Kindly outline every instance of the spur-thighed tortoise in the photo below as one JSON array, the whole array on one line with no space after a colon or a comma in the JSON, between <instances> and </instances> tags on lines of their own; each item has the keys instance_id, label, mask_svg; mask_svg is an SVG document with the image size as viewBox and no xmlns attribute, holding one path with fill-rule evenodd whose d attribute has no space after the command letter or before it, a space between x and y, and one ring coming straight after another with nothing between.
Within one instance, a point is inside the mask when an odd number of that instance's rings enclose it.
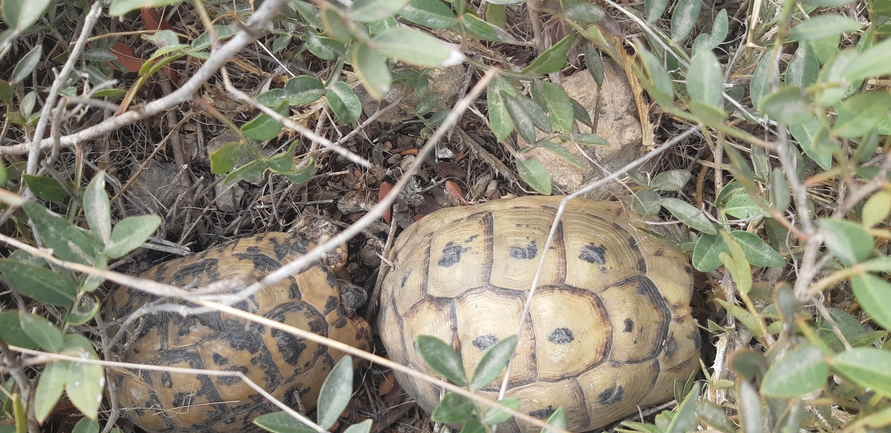
<instances>
[{"instance_id":1,"label":"spur-thighed tortoise","mask_svg":"<svg viewBox=\"0 0 891 433\"><path fill-rule=\"evenodd\" d=\"M342 353L277 330L215 312L185 317L172 313L160 313L144 316L129 326L115 354L123 362L199 369L240 371L265 390L292 408L314 409L322 383ZM125 417L150 432L241 432L260 430L251 423L257 415L280 410L238 378L141 370L112 372L110 380L114 381L118 401ZM346 252L329 256L328 263L312 264L289 278L264 288L246 300L235 304L237 308L367 350L371 349L371 330L364 320L354 315L356 293L343 293L331 267L341 265ZM142 274L144 278L179 286L195 288L234 277L253 281L306 253L316 242L303 236L285 233L266 233L218 245L194 256L168 261ZM109 294L106 316L118 322L156 298L143 292L122 287Z\"/></svg>"},{"instance_id":2,"label":"spur-thighed tortoise","mask_svg":"<svg viewBox=\"0 0 891 433\"><path fill-rule=\"evenodd\" d=\"M566 208L532 303L531 313L520 336L510 376L508 396L523 399L519 410L544 420L561 406L566 410L569 431L584 431L599 427L670 398L675 380L686 381L697 368L701 339L689 307L692 291L691 270L684 255L637 229L634 221L620 203L573 199ZM379 332L390 359L436 376L414 348L417 335L433 335L452 345L461 355L469 378L485 350L503 338L516 334L522 310L561 197L527 197L499 200L482 205L442 209L428 215L405 230L396 241L389 257L393 267L384 278L379 319ZM396 372L397 381L429 413L439 401L440 389ZM503 375L483 392L494 399ZM511 419L510 430L539 431Z\"/></svg>"}]
</instances>

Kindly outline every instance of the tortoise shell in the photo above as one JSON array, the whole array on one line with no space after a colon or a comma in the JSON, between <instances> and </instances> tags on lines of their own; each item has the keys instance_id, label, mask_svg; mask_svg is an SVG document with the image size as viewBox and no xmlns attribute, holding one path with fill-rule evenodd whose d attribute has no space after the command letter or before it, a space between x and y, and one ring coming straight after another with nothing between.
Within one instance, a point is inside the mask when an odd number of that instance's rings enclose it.
<instances>
[{"instance_id":1,"label":"tortoise shell","mask_svg":"<svg viewBox=\"0 0 891 433\"><path fill-rule=\"evenodd\" d=\"M569 431L584 431L600 427L671 397L675 380L686 381L697 370L701 338L691 313L692 276L685 256L637 229L635 223L619 203L584 200L570 200L558 228L514 356L507 396L523 400L519 410L544 420L559 407L565 408ZM523 308L561 197L526 197L500 200L477 206L440 209L408 227L397 239L389 257L393 266L383 281L379 327L382 342L392 360L438 377L416 351L416 336L432 335L452 345L461 356L469 378L486 349L502 339L516 334ZM436 386L396 373L397 382L429 413L438 403L441 391ZM509 422L511 431L539 431L514 419ZM494 399L503 376L482 391Z\"/></svg>"},{"instance_id":2,"label":"tortoise shell","mask_svg":"<svg viewBox=\"0 0 891 433\"><path fill-rule=\"evenodd\" d=\"M343 353L284 332L215 312L185 317L175 313L161 312L143 316L129 326L114 353L124 362L196 369L240 371L273 396L293 408L308 411L314 409L322 382ZM113 371L110 378L116 386L116 396L125 417L149 432L243 432L257 429L252 423L255 416L280 410L239 379L231 376L214 376L146 370ZM371 348L371 329L364 320L352 315L355 308L344 304L336 277L327 264L315 263L286 279L264 288L246 300L235 304L237 308L367 350ZM316 244L305 237L284 233L267 233L218 245L194 256L168 261L145 272L141 277L182 287L198 288L217 281L240 277L251 282L306 253ZM107 315L112 322L120 321L157 298L140 291L119 287L107 299Z\"/></svg>"}]
</instances>

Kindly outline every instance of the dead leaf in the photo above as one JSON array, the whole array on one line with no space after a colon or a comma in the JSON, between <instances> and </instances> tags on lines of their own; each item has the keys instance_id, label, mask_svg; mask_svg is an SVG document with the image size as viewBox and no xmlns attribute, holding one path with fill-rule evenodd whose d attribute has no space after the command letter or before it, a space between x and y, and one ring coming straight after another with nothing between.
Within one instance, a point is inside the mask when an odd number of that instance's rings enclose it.
<instances>
[{"instance_id":1,"label":"dead leaf","mask_svg":"<svg viewBox=\"0 0 891 433\"><path fill-rule=\"evenodd\" d=\"M387 182L382 182L380 186L378 197L378 201L381 201L392 189L392 185ZM391 210L388 206L383 215L383 218L386 223L390 225L391 219Z\"/></svg>"}]
</instances>

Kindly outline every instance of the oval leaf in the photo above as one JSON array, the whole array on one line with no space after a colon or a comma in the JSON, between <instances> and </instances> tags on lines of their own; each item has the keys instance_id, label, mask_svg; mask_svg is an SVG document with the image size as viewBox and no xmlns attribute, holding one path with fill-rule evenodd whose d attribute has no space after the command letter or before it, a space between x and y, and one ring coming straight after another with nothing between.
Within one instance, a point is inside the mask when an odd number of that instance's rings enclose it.
<instances>
[{"instance_id":1,"label":"oval leaf","mask_svg":"<svg viewBox=\"0 0 891 433\"><path fill-rule=\"evenodd\" d=\"M807 344L803 344L796 347L769 368L762 382L761 393L767 396L786 398L797 397L816 390L825 385L829 371L829 365L824 359L823 354L819 347Z\"/></svg>"},{"instance_id":2,"label":"oval leaf","mask_svg":"<svg viewBox=\"0 0 891 433\"><path fill-rule=\"evenodd\" d=\"M464 60L464 56L454 47L426 33L410 28L397 27L382 32L374 37L369 45L375 50L387 57L391 57L409 64L424 67L442 67L460 64Z\"/></svg>"},{"instance_id":3,"label":"oval leaf","mask_svg":"<svg viewBox=\"0 0 891 433\"><path fill-rule=\"evenodd\" d=\"M864 260L871 254L874 242L872 237L860 225L850 221L833 219L821 219L820 223L826 246L843 264L850 266Z\"/></svg>"},{"instance_id":4,"label":"oval leaf","mask_svg":"<svg viewBox=\"0 0 891 433\"><path fill-rule=\"evenodd\" d=\"M435 337L424 335L419 335L416 340L417 347L423 359L436 371L444 376L449 380L460 386L463 386L467 383L464 370L460 356L452 347Z\"/></svg>"},{"instance_id":5,"label":"oval leaf","mask_svg":"<svg viewBox=\"0 0 891 433\"><path fill-rule=\"evenodd\" d=\"M891 397L891 352L875 348L862 347L848 350L837 355L830 362L831 367L840 374L861 386L886 397Z\"/></svg>"},{"instance_id":6,"label":"oval leaf","mask_svg":"<svg viewBox=\"0 0 891 433\"><path fill-rule=\"evenodd\" d=\"M64 274L42 267L7 259L0 259L0 273L16 292L46 304L67 308L72 306L77 296L77 287L75 283L67 278Z\"/></svg>"},{"instance_id":7,"label":"oval leaf","mask_svg":"<svg viewBox=\"0 0 891 433\"><path fill-rule=\"evenodd\" d=\"M349 402L352 395L352 390L353 372L352 359L348 354L340 359L329 374L323 384L318 398L317 421L320 427L327 430L335 423Z\"/></svg>"},{"instance_id":8,"label":"oval leaf","mask_svg":"<svg viewBox=\"0 0 891 433\"><path fill-rule=\"evenodd\" d=\"M486 351L481 359L475 370L471 381L469 385L469 389L474 392L483 388L496 379L500 373L505 367L513 354L519 339L515 336L511 336L500 340Z\"/></svg>"},{"instance_id":9,"label":"oval leaf","mask_svg":"<svg viewBox=\"0 0 891 433\"><path fill-rule=\"evenodd\" d=\"M887 330L891 330L891 285L886 281L871 274L866 273L853 276L851 280L854 294L860 305L877 323Z\"/></svg>"},{"instance_id":10,"label":"oval leaf","mask_svg":"<svg viewBox=\"0 0 891 433\"><path fill-rule=\"evenodd\" d=\"M534 156L527 159L517 158L516 161L517 171L520 177L535 190L541 194L548 195L552 194L552 185L550 175L543 165Z\"/></svg>"},{"instance_id":11,"label":"oval leaf","mask_svg":"<svg viewBox=\"0 0 891 433\"><path fill-rule=\"evenodd\" d=\"M157 229L161 222L160 217L153 215L130 216L121 221L114 227L111 237L111 243L105 253L112 259L116 259L122 257L131 251L141 246Z\"/></svg>"},{"instance_id":12,"label":"oval leaf","mask_svg":"<svg viewBox=\"0 0 891 433\"><path fill-rule=\"evenodd\" d=\"M673 198L662 198L662 206L666 208L670 213L683 223L705 234L717 234L717 231L712 223L700 210L689 204L681 200Z\"/></svg>"}]
</instances>

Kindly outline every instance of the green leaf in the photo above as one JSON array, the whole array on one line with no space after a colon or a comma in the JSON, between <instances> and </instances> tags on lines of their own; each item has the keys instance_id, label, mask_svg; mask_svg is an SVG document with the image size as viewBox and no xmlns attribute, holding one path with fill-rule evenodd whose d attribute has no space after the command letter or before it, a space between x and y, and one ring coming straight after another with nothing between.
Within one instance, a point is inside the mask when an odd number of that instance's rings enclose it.
<instances>
[{"instance_id":1,"label":"green leaf","mask_svg":"<svg viewBox=\"0 0 891 433\"><path fill-rule=\"evenodd\" d=\"M68 279L64 274L42 267L7 259L0 259L0 271L5 279L16 292L45 304L66 308L73 306L77 294L77 288L74 282Z\"/></svg>"},{"instance_id":2,"label":"green leaf","mask_svg":"<svg viewBox=\"0 0 891 433\"><path fill-rule=\"evenodd\" d=\"M558 428L558 429L565 430L567 429L567 424L565 410L562 406L557 408L546 421L548 424ZM542 433L549 433L553 430L547 429L542 429Z\"/></svg>"},{"instance_id":3,"label":"green leaf","mask_svg":"<svg viewBox=\"0 0 891 433\"><path fill-rule=\"evenodd\" d=\"M412 28L402 27L397 27L385 31L373 37L369 45L384 56L391 57L408 64L423 67L444 67L459 64L465 59L462 53L456 49L442 41L428 34Z\"/></svg>"},{"instance_id":4,"label":"green leaf","mask_svg":"<svg viewBox=\"0 0 891 433\"><path fill-rule=\"evenodd\" d=\"M700 210L689 204L681 200L673 198L662 198L662 206L666 208L671 214L684 224L705 234L716 234L717 232L713 224Z\"/></svg>"},{"instance_id":5,"label":"green leaf","mask_svg":"<svg viewBox=\"0 0 891 433\"><path fill-rule=\"evenodd\" d=\"M96 174L87 187L84 193L83 204L85 216L92 233L97 236L104 245L108 245L110 239L111 229L111 214L109 198L105 190L105 172L101 171Z\"/></svg>"},{"instance_id":6,"label":"green leaf","mask_svg":"<svg viewBox=\"0 0 891 433\"><path fill-rule=\"evenodd\" d=\"M316 430L309 428L286 412L275 412L263 414L253 419L255 424L271 432L278 433L317 433Z\"/></svg>"},{"instance_id":7,"label":"green leaf","mask_svg":"<svg viewBox=\"0 0 891 433\"><path fill-rule=\"evenodd\" d=\"M654 190L647 188L639 191L634 195L634 200L632 204L634 211L640 215L651 216L658 215L661 209L661 198Z\"/></svg>"},{"instance_id":8,"label":"green leaf","mask_svg":"<svg viewBox=\"0 0 891 433\"><path fill-rule=\"evenodd\" d=\"M217 24L213 26L215 35L218 41L226 40L238 33L239 29L236 25ZM191 50L198 51L205 50L211 47L214 41L213 37L209 31L205 31L190 44Z\"/></svg>"},{"instance_id":9,"label":"green leaf","mask_svg":"<svg viewBox=\"0 0 891 433\"><path fill-rule=\"evenodd\" d=\"M874 242L872 237L860 225L850 221L824 218L820 220L821 231L824 237L824 241L827 247L833 255L837 257L844 265L851 266L866 259L872 252Z\"/></svg>"},{"instance_id":10,"label":"green leaf","mask_svg":"<svg viewBox=\"0 0 891 433\"><path fill-rule=\"evenodd\" d=\"M459 433L487 433L487 430L483 424L474 418L471 418L466 420L463 424Z\"/></svg>"},{"instance_id":11,"label":"green leaf","mask_svg":"<svg viewBox=\"0 0 891 433\"><path fill-rule=\"evenodd\" d=\"M266 141L275 138L281 131L283 127L282 123L264 112L248 122L241 127L243 135L248 138L259 141ZM286 99L273 109L280 115L285 116L289 115L289 101Z\"/></svg>"},{"instance_id":12,"label":"green leaf","mask_svg":"<svg viewBox=\"0 0 891 433\"><path fill-rule=\"evenodd\" d=\"M547 133L554 132L547 114L541 106L531 99L523 95L519 95L514 98L519 104L523 112L527 113L533 125L537 128Z\"/></svg>"},{"instance_id":13,"label":"green leaf","mask_svg":"<svg viewBox=\"0 0 891 433\"><path fill-rule=\"evenodd\" d=\"M35 175L23 174L23 179L28 187L39 199L46 201L57 202L61 202L69 197L69 193L55 178Z\"/></svg>"},{"instance_id":14,"label":"green leaf","mask_svg":"<svg viewBox=\"0 0 891 433\"><path fill-rule=\"evenodd\" d=\"M801 88L806 88L816 83L819 72L820 65L818 60L815 56L810 44L805 43L799 45L795 53L786 70L785 77L785 83L790 86L797 86Z\"/></svg>"},{"instance_id":15,"label":"green leaf","mask_svg":"<svg viewBox=\"0 0 891 433\"><path fill-rule=\"evenodd\" d=\"M35 22L36 22L50 4L51 0L38 0L34 1L24 0L5 0L0 5L2 8L2 16L3 20L10 30L14 30L18 32L23 32Z\"/></svg>"},{"instance_id":16,"label":"green leaf","mask_svg":"<svg viewBox=\"0 0 891 433\"><path fill-rule=\"evenodd\" d=\"M234 170L227 175L221 184L221 187L225 188L242 180L254 180L260 178L266 170L266 164L262 161L254 160Z\"/></svg>"},{"instance_id":17,"label":"green leaf","mask_svg":"<svg viewBox=\"0 0 891 433\"><path fill-rule=\"evenodd\" d=\"M348 427L344 430L344 433L369 433L371 430L373 421L372 419L368 419L360 423L352 425Z\"/></svg>"},{"instance_id":18,"label":"green leaf","mask_svg":"<svg viewBox=\"0 0 891 433\"><path fill-rule=\"evenodd\" d=\"M518 100L524 96L512 96L508 94L502 94L502 98L507 112L514 127L522 138L528 143L534 143L536 138L533 120L533 114L526 110L524 105Z\"/></svg>"},{"instance_id":19,"label":"green leaf","mask_svg":"<svg viewBox=\"0 0 891 433\"><path fill-rule=\"evenodd\" d=\"M361 102L356 95L351 87L342 81L336 81L330 88L326 95L326 100L338 119L342 122L348 124L357 122L362 112Z\"/></svg>"},{"instance_id":20,"label":"green leaf","mask_svg":"<svg viewBox=\"0 0 891 433\"><path fill-rule=\"evenodd\" d=\"M811 121L814 117L814 108L813 103L806 98L798 87L792 86L786 86L764 97L760 104L759 109L769 116L772 120L788 125L800 125Z\"/></svg>"},{"instance_id":21,"label":"green leaf","mask_svg":"<svg viewBox=\"0 0 891 433\"><path fill-rule=\"evenodd\" d=\"M645 48L642 44L636 42L635 47L636 51L642 59L646 72L647 77L640 77L648 92L653 99L662 107L672 107L674 99L674 88L670 77L659 59Z\"/></svg>"},{"instance_id":22,"label":"green leaf","mask_svg":"<svg viewBox=\"0 0 891 433\"><path fill-rule=\"evenodd\" d=\"M288 179L293 183L298 185L302 184L306 182L315 174L316 168L314 161L311 157L309 161L304 166L293 171L288 173L279 173Z\"/></svg>"},{"instance_id":23,"label":"green leaf","mask_svg":"<svg viewBox=\"0 0 891 433\"><path fill-rule=\"evenodd\" d=\"M562 87L552 83L539 80L535 80L532 85L531 94L533 99L547 114L550 123L555 131L565 134L571 134L574 121L574 111L569 97Z\"/></svg>"},{"instance_id":24,"label":"green leaf","mask_svg":"<svg viewBox=\"0 0 891 433\"><path fill-rule=\"evenodd\" d=\"M377 100L383 99L389 91L392 78L390 71L387 65L387 59L377 51L373 50L364 42L359 42L350 47L351 63L363 86L370 95Z\"/></svg>"},{"instance_id":25,"label":"green leaf","mask_svg":"<svg viewBox=\"0 0 891 433\"><path fill-rule=\"evenodd\" d=\"M700 391L700 384L697 382L687 394L676 410L675 414L664 433L684 433L690 431L695 431L697 426L696 417L696 409Z\"/></svg>"},{"instance_id":26,"label":"green leaf","mask_svg":"<svg viewBox=\"0 0 891 433\"><path fill-rule=\"evenodd\" d=\"M865 203L861 212L862 226L869 228L887 219L891 210L891 192L880 190L873 194Z\"/></svg>"},{"instance_id":27,"label":"green leaf","mask_svg":"<svg viewBox=\"0 0 891 433\"><path fill-rule=\"evenodd\" d=\"M327 430L333 426L349 402L352 396L352 390L353 372L352 359L348 354L338 361L323 383L318 400L317 421L320 427Z\"/></svg>"},{"instance_id":28,"label":"green leaf","mask_svg":"<svg viewBox=\"0 0 891 433\"><path fill-rule=\"evenodd\" d=\"M348 43L353 40L353 36L350 30L350 25L344 18L336 7L326 5L326 6L320 8L319 13L326 32L328 35L337 40L344 43Z\"/></svg>"},{"instance_id":29,"label":"green leaf","mask_svg":"<svg viewBox=\"0 0 891 433\"><path fill-rule=\"evenodd\" d=\"M473 402L466 398L458 394L452 392L448 392L432 412L431 417L434 421L446 424L452 424L459 423L467 419L473 411L474 407Z\"/></svg>"},{"instance_id":30,"label":"green leaf","mask_svg":"<svg viewBox=\"0 0 891 433\"><path fill-rule=\"evenodd\" d=\"M144 215L140 216L132 216L120 221L114 228L111 235L111 243L105 252L108 257L115 259L120 258L142 245L157 229L160 225L161 221L160 217L153 215Z\"/></svg>"},{"instance_id":31,"label":"green leaf","mask_svg":"<svg viewBox=\"0 0 891 433\"><path fill-rule=\"evenodd\" d=\"M760 396L751 383L745 380L737 380L737 404L739 408L739 420L743 433L757 433L763 431L764 425Z\"/></svg>"},{"instance_id":32,"label":"green leaf","mask_svg":"<svg viewBox=\"0 0 891 433\"><path fill-rule=\"evenodd\" d=\"M541 163L534 156L526 159L518 158L515 160L519 176L534 189L541 194L548 195L552 194L552 185L549 173Z\"/></svg>"},{"instance_id":33,"label":"green leaf","mask_svg":"<svg viewBox=\"0 0 891 433\"><path fill-rule=\"evenodd\" d=\"M499 341L485 352L475 370L469 386L470 391L474 392L482 389L497 378L500 373L505 367L513 354L519 339L515 336L510 336Z\"/></svg>"},{"instance_id":34,"label":"green leaf","mask_svg":"<svg viewBox=\"0 0 891 433\"><path fill-rule=\"evenodd\" d=\"M499 424L508 420L513 416L508 412L496 407L487 409L485 414L484 421L486 425L494 425ZM508 407L514 410L518 410L523 400L516 398L506 398L498 401L500 404Z\"/></svg>"},{"instance_id":35,"label":"green leaf","mask_svg":"<svg viewBox=\"0 0 891 433\"><path fill-rule=\"evenodd\" d=\"M861 25L857 20L839 15L833 14L822 14L810 18L794 26L789 29L789 38L800 41L820 39L855 31L859 30Z\"/></svg>"},{"instance_id":36,"label":"green leaf","mask_svg":"<svg viewBox=\"0 0 891 433\"><path fill-rule=\"evenodd\" d=\"M424 335L419 335L416 340L417 347L422 357L432 368L452 382L460 386L465 386L467 382L460 355L450 346L435 337Z\"/></svg>"},{"instance_id":37,"label":"green leaf","mask_svg":"<svg viewBox=\"0 0 891 433\"><path fill-rule=\"evenodd\" d=\"M857 53L851 61L845 64L842 74L849 82L855 82L866 78L884 75L891 73L891 37L882 41L861 53Z\"/></svg>"},{"instance_id":38,"label":"green leaf","mask_svg":"<svg viewBox=\"0 0 891 433\"><path fill-rule=\"evenodd\" d=\"M302 105L314 102L322 98L325 94L325 87L321 80L315 77L303 75L291 78L286 84L285 89L290 105Z\"/></svg>"},{"instance_id":39,"label":"green leaf","mask_svg":"<svg viewBox=\"0 0 891 433\"><path fill-rule=\"evenodd\" d=\"M32 340L27 335L22 329L18 311L12 310L0 312L0 339L7 344L30 349L37 349L39 346Z\"/></svg>"},{"instance_id":40,"label":"green leaf","mask_svg":"<svg viewBox=\"0 0 891 433\"><path fill-rule=\"evenodd\" d=\"M668 191L680 191L693 175L689 171L681 169L661 172L655 176L650 186L655 190Z\"/></svg>"},{"instance_id":41,"label":"green leaf","mask_svg":"<svg viewBox=\"0 0 891 433\"><path fill-rule=\"evenodd\" d=\"M588 3L577 3L565 7L564 11L567 18L584 23L596 23L603 19L606 15L605 11L596 5Z\"/></svg>"},{"instance_id":42,"label":"green leaf","mask_svg":"<svg viewBox=\"0 0 891 433\"><path fill-rule=\"evenodd\" d=\"M733 433L737 430L734 425L728 418L724 408L707 400L700 400L696 402L696 416L709 426L722 433Z\"/></svg>"},{"instance_id":43,"label":"green leaf","mask_svg":"<svg viewBox=\"0 0 891 433\"><path fill-rule=\"evenodd\" d=\"M85 296L81 300L75 309L71 310L66 317L66 323L73 326L83 325L93 319L99 311L100 303L95 297ZM96 286L98 289L98 285L103 281L100 281Z\"/></svg>"},{"instance_id":44,"label":"green leaf","mask_svg":"<svg viewBox=\"0 0 891 433\"><path fill-rule=\"evenodd\" d=\"M646 18L648 23L653 23L660 18L661 18L668 6L669 0L645 0L644 4L644 8L646 13Z\"/></svg>"},{"instance_id":45,"label":"green leaf","mask_svg":"<svg viewBox=\"0 0 891 433\"><path fill-rule=\"evenodd\" d=\"M107 13L111 16L121 16L133 10L144 8L158 8L170 5L178 4L182 0L113 0Z\"/></svg>"},{"instance_id":46,"label":"green leaf","mask_svg":"<svg viewBox=\"0 0 891 433\"><path fill-rule=\"evenodd\" d=\"M808 344L801 344L786 354L778 361L771 365L763 379L761 391L763 395L774 397L785 398L797 397L818 389L825 385L829 371L829 365L825 360L819 347Z\"/></svg>"},{"instance_id":47,"label":"green leaf","mask_svg":"<svg viewBox=\"0 0 891 433\"><path fill-rule=\"evenodd\" d=\"M831 132L842 138L858 138L876 127L882 120L886 118L891 107L891 95L886 91L874 91L858 93L845 100L837 109L838 116Z\"/></svg>"},{"instance_id":48,"label":"green leaf","mask_svg":"<svg viewBox=\"0 0 891 433\"><path fill-rule=\"evenodd\" d=\"M86 418L81 418L73 428L72 433L99 433L99 424L97 420Z\"/></svg>"},{"instance_id":49,"label":"green leaf","mask_svg":"<svg viewBox=\"0 0 891 433\"><path fill-rule=\"evenodd\" d=\"M16 64L13 70L12 77L10 80L10 84L16 84L30 76L39 62L42 54L42 45L37 45L21 58ZM11 2L15 2L15 0L4 0L4 5Z\"/></svg>"},{"instance_id":50,"label":"green leaf","mask_svg":"<svg viewBox=\"0 0 891 433\"><path fill-rule=\"evenodd\" d=\"M105 381L104 369L101 365L78 362L70 362L65 388L66 393L73 404L88 418L95 420L98 415L98 409L102 399L102 394ZM80 335L70 334L65 336L66 349L62 352L67 355L85 359L97 360L98 357L87 339Z\"/></svg>"},{"instance_id":51,"label":"green leaf","mask_svg":"<svg viewBox=\"0 0 891 433\"><path fill-rule=\"evenodd\" d=\"M285 90L281 88L275 88L266 91L256 96L255 100L261 104L271 108L277 107L283 103L287 101L287 95Z\"/></svg>"},{"instance_id":52,"label":"green leaf","mask_svg":"<svg viewBox=\"0 0 891 433\"><path fill-rule=\"evenodd\" d=\"M579 144L589 146L609 146L609 142L593 133L580 133L578 134L573 134L570 138L573 142Z\"/></svg>"},{"instance_id":53,"label":"green leaf","mask_svg":"<svg viewBox=\"0 0 891 433\"><path fill-rule=\"evenodd\" d=\"M699 0L679 0L675 6L672 14L671 23L671 29L672 41L678 42L686 39L694 27L701 11L702 2Z\"/></svg>"},{"instance_id":54,"label":"green leaf","mask_svg":"<svg viewBox=\"0 0 891 433\"><path fill-rule=\"evenodd\" d=\"M886 330L891 330L891 295L891 285L886 281L871 274L866 273L855 275L851 280L854 294L859 304L869 315L874 320Z\"/></svg>"},{"instance_id":55,"label":"green leaf","mask_svg":"<svg viewBox=\"0 0 891 433\"><path fill-rule=\"evenodd\" d=\"M21 328L26 335L39 346L46 351L55 353L63 350L64 340L62 332L46 319L38 315L19 311L19 318Z\"/></svg>"},{"instance_id":56,"label":"green leaf","mask_svg":"<svg viewBox=\"0 0 891 433\"><path fill-rule=\"evenodd\" d=\"M503 42L498 32L502 32L501 30L489 23L470 13L464 13L459 20L459 24L462 30L467 32L476 37L484 40L496 42ZM498 3L488 2L492 4L496 5ZM515 2L517 3L523 0L517 1Z\"/></svg>"},{"instance_id":57,"label":"green leaf","mask_svg":"<svg viewBox=\"0 0 891 433\"><path fill-rule=\"evenodd\" d=\"M408 0L355 0L350 7L349 16L355 21L365 23L381 21L394 15L402 9L408 2Z\"/></svg>"},{"instance_id":58,"label":"green leaf","mask_svg":"<svg viewBox=\"0 0 891 433\"><path fill-rule=\"evenodd\" d=\"M784 212L790 206L790 192L783 171L775 167L771 175L770 186L771 208L780 212Z\"/></svg>"},{"instance_id":59,"label":"green leaf","mask_svg":"<svg viewBox=\"0 0 891 433\"><path fill-rule=\"evenodd\" d=\"M41 423L46 420L52 410L61 397L67 379L69 368L69 362L65 361L51 361L46 364L44 369L40 376L36 391L34 404L35 418Z\"/></svg>"},{"instance_id":60,"label":"green leaf","mask_svg":"<svg viewBox=\"0 0 891 433\"><path fill-rule=\"evenodd\" d=\"M771 62L771 57L769 53L762 56L753 73L750 83L750 96L753 106L758 107L760 106L762 98L770 92ZM772 76L776 79L779 75L779 73L774 65Z\"/></svg>"},{"instance_id":61,"label":"green leaf","mask_svg":"<svg viewBox=\"0 0 891 433\"><path fill-rule=\"evenodd\" d=\"M232 170L245 151L244 146L240 141L238 141L227 143L210 154L211 169L213 173L219 175L224 174Z\"/></svg>"},{"instance_id":62,"label":"green leaf","mask_svg":"<svg viewBox=\"0 0 891 433\"><path fill-rule=\"evenodd\" d=\"M559 71L565 66L568 53L575 43L575 39L572 35L568 35L540 54L534 61L521 71L522 74L543 75Z\"/></svg>"},{"instance_id":63,"label":"green leaf","mask_svg":"<svg viewBox=\"0 0 891 433\"><path fill-rule=\"evenodd\" d=\"M541 144L544 148L558 156L562 158L573 165L581 169L585 169L585 165L581 163L577 157L565 147L548 141Z\"/></svg>"},{"instance_id":64,"label":"green leaf","mask_svg":"<svg viewBox=\"0 0 891 433\"><path fill-rule=\"evenodd\" d=\"M741 230L734 230L729 233L745 252L746 257L753 266L760 267L767 267L780 268L785 266L785 259L756 234Z\"/></svg>"},{"instance_id":65,"label":"green leaf","mask_svg":"<svg viewBox=\"0 0 891 433\"><path fill-rule=\"evenodd\" d=\"M825 170L831 169L832 156L831 152L827 150L825 146L819 145L819 141L826 138L826 132L824 128L821 135L821 124L815 119L800 125L794 125L789 128L792 135L799 143L803 151L818 165Z\"/></svg>"},{"instance_id":66,"label":"green leaf","mask_svg":"<svg viewBox=\"0 0 891 433\"><path fill-rule=\"evenodd\" d=\"M336 60L341 57L346 53L346 48L344 44L336 39L311 34L306 41L306 48L314 55L324 60ZM289 82L296 78L299 78L294 76ZM315 77L301 76L302 77L314 78ZM319 98L322 96L320 93Z\"/></svg>"},{"instance_id":67,"label":"green leaf","mask_svg":"<svg viewBox=\"0 0 891 433\"><path fill-rule=\"evenodd\" d=\"M765 214L761 207L755 202L753 198L745 194L739 194L729 199L721 209L723 212L736 218L745 219L759 218Z\"/></svg>"},{"instance_id":68,"label":"green leaf","mask_svg":"<svg viewBox=\"0 0 891 433\"><path fill-rule=\"evenodd\" d=\"M455 26L458 22L457 18L450 8L438 0L410 0L406 6L400 11L400 15L409 22L429 28L438 29L447 29Z\"/></svg>"},{"instance_id":69,"label":"green leaf","mask_svg":"<svg viewBox=\"0 0 891 433\"><path fill-rule=\"evenodd\" d=\"M514 130L514 126L507 109L505 105L504 95L512 96L516 95L516 91L510 83L500 76L497 76L490 81L487 87L487 96L488 114L490 126L496 137L496 141L500 142L507 138L510 133Z\"/></svg>"},{"instance_id":70,"label":"green leaf","mask_svg":"<svg viewBox=\"0 0 891 433\"><path fill-rule=\"evenodd\" d=\"M732 278L736 284L738 289L741 293L746 294L751 290L752 284L752 278L751 267L744 254L738 244L730 239L728 234L722 231L722 237L725 238L725 243L731 252L730 254L723 252L719 253L719 258L727 270L729 270Z\"/></svg>"},{"instance_id":71,"label":"green leaf","mask_svg":"<svg viewBox=\"0 0 891 433\"><path fill-rule=\"evenodd\" d=\"M831 367L840 374L861 386L887 398L891 396L891 352L875 348L862 347L849 350L838 354L830 360Z\"/></svg>"}]
</instances>

